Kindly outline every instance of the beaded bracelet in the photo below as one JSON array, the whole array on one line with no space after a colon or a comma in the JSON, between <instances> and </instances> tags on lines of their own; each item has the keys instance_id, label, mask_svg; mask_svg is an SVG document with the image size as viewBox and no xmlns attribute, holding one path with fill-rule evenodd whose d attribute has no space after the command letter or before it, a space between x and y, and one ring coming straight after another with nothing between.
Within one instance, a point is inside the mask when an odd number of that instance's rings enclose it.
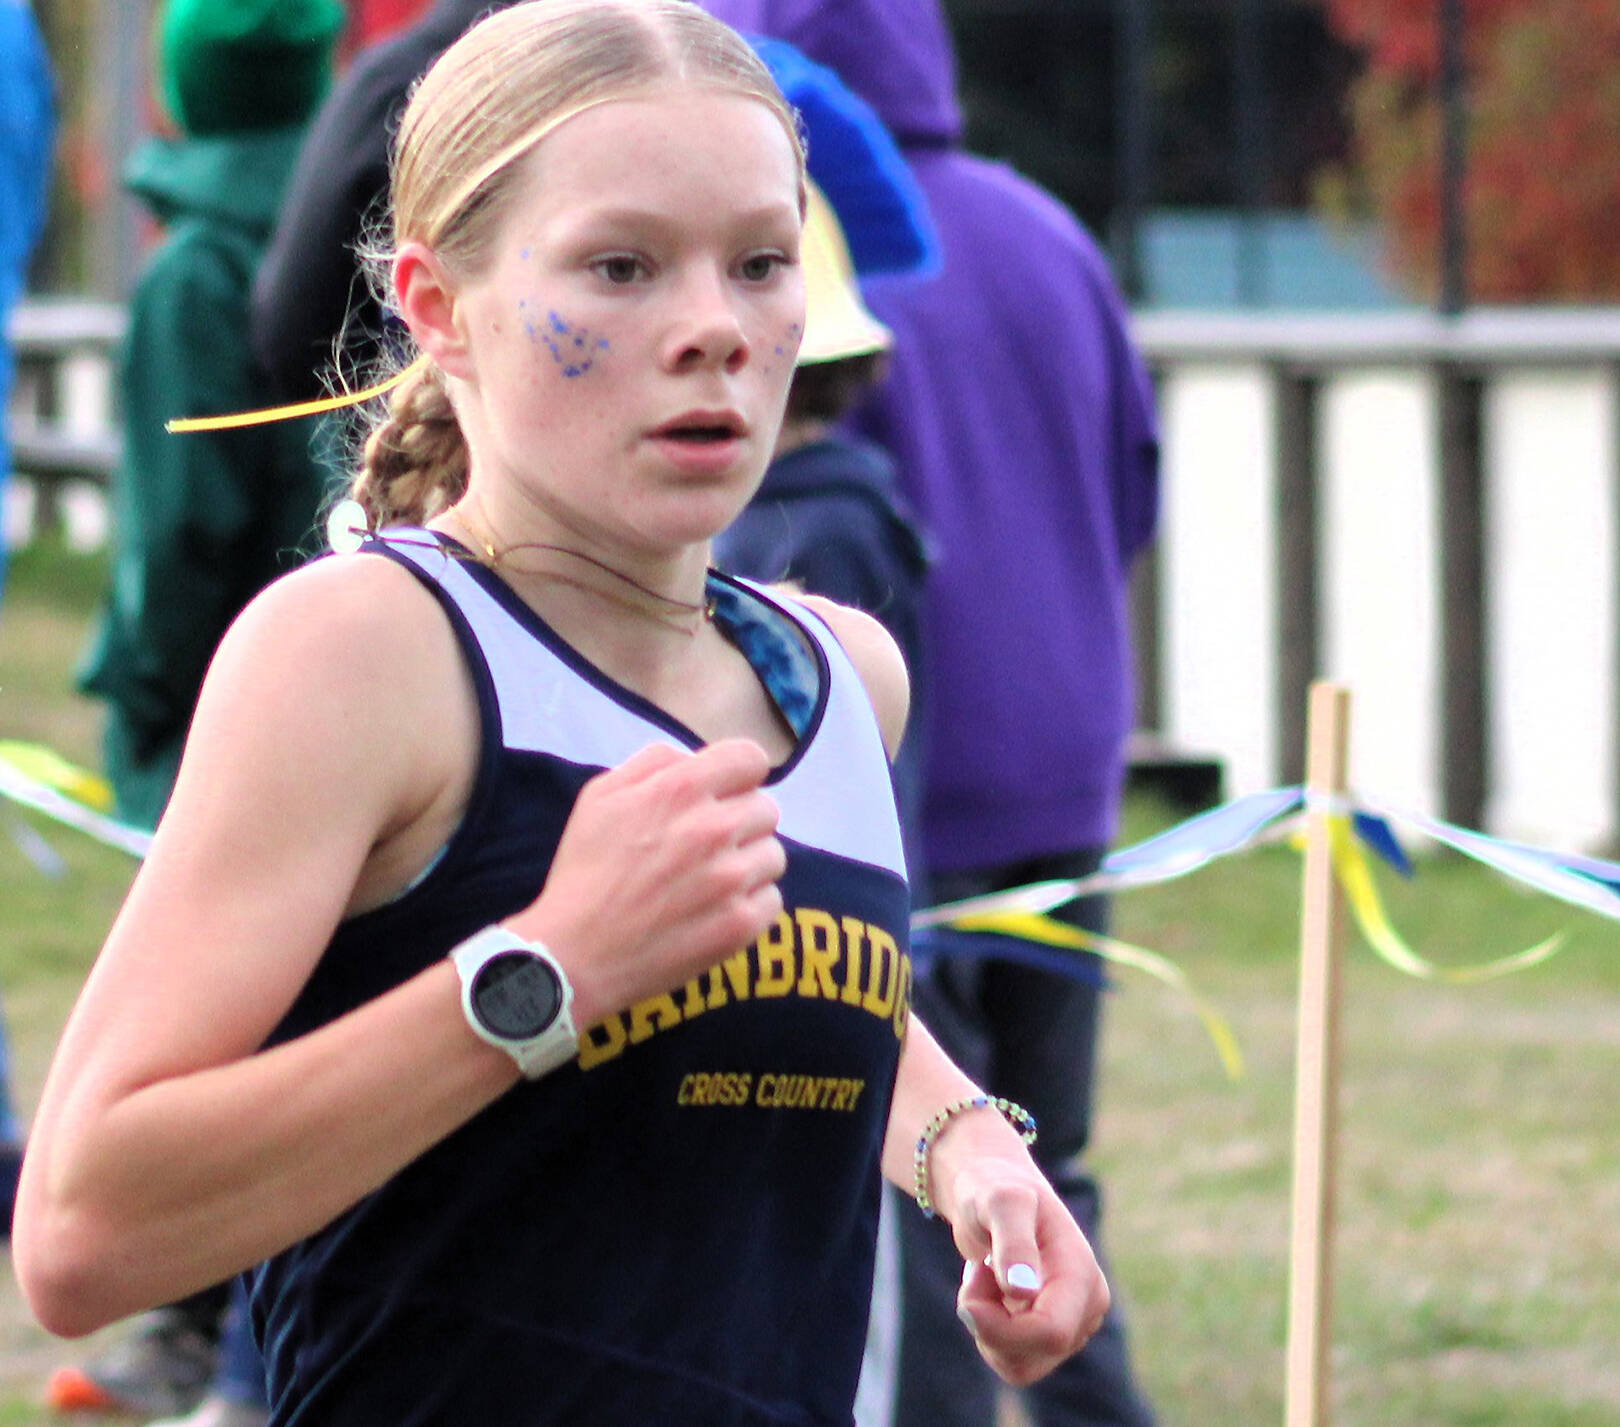
<instances>
[{"instance_id":1,"label":"beaded bracelet","mask_svg":"<svg viewBox=\"0 0 1620 1427\"><path fill-rule=\"evenodd\" d=\"M994 1108L1020 1133L1024 1144L1033 1144L1037 1135L1035 1119L1022 1107L1002 1097L994 1097L981 1094L950 1103L935 1113L925 1125L917 1141L914 1156L914 1196L917 1206L928 1219L937 1215L929 1191L929 1154L935 1141L954 1117L971 1109Z\"/></svg>"}]
</instances>

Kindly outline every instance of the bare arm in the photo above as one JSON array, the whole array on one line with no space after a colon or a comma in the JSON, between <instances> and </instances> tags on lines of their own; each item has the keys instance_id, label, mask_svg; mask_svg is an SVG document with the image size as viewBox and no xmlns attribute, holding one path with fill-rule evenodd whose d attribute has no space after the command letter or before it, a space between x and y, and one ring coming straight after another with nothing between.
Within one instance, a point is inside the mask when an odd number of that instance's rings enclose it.
<instances>
[{"instance_id":1,"label":"bare arm","mask_svg":"<svg viewBox=\"0 0 1620 1427\"><path fill-rule=\"evenodd\" d=\"M75 1335L237 1272L316 1230L513 1085L514 1062L472 1035L461 1015L457 974L446 961L311 1034L264 1052L257 1050L297 995L346 910L374 899L392 847L425 823L454 822L466 797L476 745L476 708L449 626L414 579L386 561L362 556L305 570L262 595L227 638L207 681L170 810L63 1035L30 1139L13 1239L20 1281L42 1323ZM549 942L574 984L580 1025L685 978L755 936L780 908L774 808L758 788L767 760L754 745L732 741L693 755L652 748L586 786L539 899L509 924ZM636 907L641 914L602 925L600 905Z\"/></svg>"},{"instance_id":2,"label":"bare arm","mask_svg":"<svg viewBox=\"0 0 1620 1427\"><path fill-rule=\"evenodd\" d=\"M1086 1239L1031 1157L1020 1136L995 1109L988 1106L954 1115L934 1142L926 1160L929 1194L937 1212L949 1223L966 1268L957 1304L972 1317L974 1338L984 1359L1004 1380L1021 1385L1037 1380L1081 1348L1098 1328L1109 1304L1109 1289ZM943 1108L982 1093L945 1055L915 1016L909 1024L884 1146L884 1174L908 1195L915 1192L915 1147L929 1119ZM901 1212L921 1212L908 1205Z\"/></svg>"},{"instance_id":3,"label":"bare arm","mask_svg":"<svg viewBox=\"0 0 1620 1427\"><path fill-rule=\"evenodd\" d=\"M437 1003L451 994L445 967L296 1043L253 1055L295 997L349 903L374 848L455 776L441 749L465 745L467 713L457 698L413 685L434 670L459 694L454 651L444 620L391 618L400 600L428 599L406 573L371 558L311 569L261 596L226 639L206 682L170 809L67 1026L31 1133L15 1235L19 1275L47 1326L71 1333L225 1276L321 1224L502 1089L499 1063L463 1051ZM423 716L377 726L364 710L408 706ZM429 1044L440 1054L410 1065Z\"/></svg>"}]
</instances>

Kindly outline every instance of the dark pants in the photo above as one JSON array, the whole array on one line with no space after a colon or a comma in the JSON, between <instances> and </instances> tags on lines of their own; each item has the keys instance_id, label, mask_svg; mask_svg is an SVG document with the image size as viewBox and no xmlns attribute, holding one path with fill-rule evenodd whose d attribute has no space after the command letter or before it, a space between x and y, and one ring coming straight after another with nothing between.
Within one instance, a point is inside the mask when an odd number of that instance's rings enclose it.
<instances>
[{"instance_id":1,"label":"dark pants","mask_svg":"<svg viewBox=\"0 0 1620 1427\"><path fill-rule=\"evenodd\" d=\"M234 1403L263 1407L268 1406L265 1365L254 1336L245 1277L239 1276L232 1283L230 1305L223 1321L220 1355L213 1386L213 1392Z\"/></svg>"},{"instance_id":2,"label":"dark pants","mask_svg":"<svg viewBox=\"0 0 1620 1427\"><path fill-rule=\"evenodd\" d=\"M967 958L942 960L918 975L914 1001L918 1014L953 1059L988 1092L1020 1103L1035 1117L1040 1131L1033 1153L1100 1257L1100 1190L1078 1164L1088 1141L1103 976L1100 961L1086 953L1094 977L1088 981L1005 962ZM993 1427L999 1385L956 1317L955 1304L963 1267L947 1224L921 1216L907 1205L901 1216L902 1281L900 1370L896 1427ZM1123 1316L1117 1304L1085 1348L1023 1394L1024 1406L1038 1427L1152 1427L1152 1413L1132 1380ZM1098 868L1105 849L1096 848L987 871L934 877L933 900L945 902L1036 881L1082 876ZM1085 898L1053 914L1089 930L1106 932L1108 913L1106 898Z\"/></svg>"},{"instance_id":3,"label":"dark pants","mask_svg":"<svg viewBox=\"0 0 1620 1427\"><path fill-rule=\"evenodd\" d=\"M268 1406L264 1364L252 1331L245 1279L239 1276L170 1305L197 1333L216 1343L218 1356L209 1391L234 1403L257 1406Z\"/></svg>"}]
</instances>

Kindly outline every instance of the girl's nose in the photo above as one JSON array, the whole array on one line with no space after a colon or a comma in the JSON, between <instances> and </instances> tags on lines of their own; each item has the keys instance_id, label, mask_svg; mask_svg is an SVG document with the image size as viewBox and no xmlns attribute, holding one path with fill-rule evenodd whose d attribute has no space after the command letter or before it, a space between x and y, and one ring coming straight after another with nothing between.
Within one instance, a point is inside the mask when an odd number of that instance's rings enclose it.
<instances>
[{"instance_id":1,"label":"girl's nose","mask_svg":"<svg viewBox=\"0 0 1620 1427\"><path fill-rule=\"evenodd\" d=\"M680 307L670 337L670 359L673 366L683 368L712 366L734 374L748 359L750 347L736 304L736 297L723 273L705 272L695 276L676 297Z\"/></svg>"}]
</instances>

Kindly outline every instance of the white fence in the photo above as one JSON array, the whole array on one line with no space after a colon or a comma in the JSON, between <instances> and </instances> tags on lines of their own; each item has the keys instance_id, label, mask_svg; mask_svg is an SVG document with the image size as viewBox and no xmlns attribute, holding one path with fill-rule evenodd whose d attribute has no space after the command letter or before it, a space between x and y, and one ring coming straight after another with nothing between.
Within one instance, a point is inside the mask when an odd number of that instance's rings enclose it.
<instances>
[{"instance_id":1,"label":"white fence","mask_svg":"<svg viewBox=\"0 0 1620 1427\"><path fill-rule=\"evenodd\" d=\"M123 308L108 303L76 302L25 302L13 314L7 330L17 359L17 383L11 399L7 432L14 466L22 479L8 484L6 509L0 513L0 528L9 544L25 543L39 528L64 523L79 544L92 543L106 536L105 502L100 498L117 455L118 440L113 356L126 326Z\"/></svg>"},{"instance_id":2,"label":"white fence","mask_svg":"<svg viewBox=\"0 0 1620 1427\"><path fill-rule=\"evenodd\" d=\"M1572 848L1612 846L1620 826L1620 310L1479 312L1451 322L1422 314L1291 317L1142 313L1135 331L1158 376L1165 443L1165 507L1161 543L1138 583L1138 640L1144 672L1140 722L1173 747L1220 758L1230 795L1299 779L1306 689L1312 677L1334 677L1355 689L1354 783L1393 802L1515 837ZM18 467L43 496L36 515L54 519L60 482L104 480L116 450L110 354L123 325L119 310L88 304L27 304L11 324L22 369L11 422Z\"/></svg>"},{"instance_id":3,"label":"white fence","mask_svg":"<svg viewBox=\"0 0 1620 1427\"><path fill-rule=\"evenodd\" d=\"M1512 836L1577 848L1611 843L1620 807L1620 634L1617 630L1620 310L1482 312L1449 322L1423 314L1369 317L1233 317L1145 314L1135 330L1158 373L1165 440L1165 520L1152 579L1143 585L1144 716L1173 742L1212 750L1226 760L1230 793L1298 779L1307 682L1318 675L1346 682L1356 691L1353 781L1388 800Z\"/></svg>"}]
</instances>

